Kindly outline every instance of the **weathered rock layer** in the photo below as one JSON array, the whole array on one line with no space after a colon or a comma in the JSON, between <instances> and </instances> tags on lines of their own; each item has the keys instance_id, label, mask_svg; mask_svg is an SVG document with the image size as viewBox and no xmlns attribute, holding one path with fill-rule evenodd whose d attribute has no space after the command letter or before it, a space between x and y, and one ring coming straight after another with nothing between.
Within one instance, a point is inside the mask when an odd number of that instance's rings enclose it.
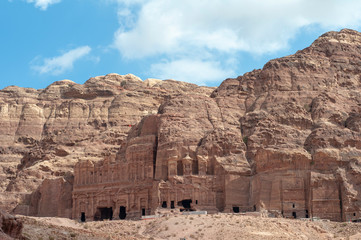
<instances>
[{"instance_id":1,"label":"weathered rock layer","mask_svg":"<svg viewBox=\"0 0 361 240\"><path fill-rule=\"evenodd\" d=\"M118 206L124 206L132 214L151 213L158 206L191 199L199 209L214 209L218 211L245 211L266 209L288 217L318 217L341 221L361 218L361 177L361 33L346 29L339 32L329 32L323 35L309 47L293 55L269 61L262 69L253 71L235 79L226 79L216 90L175 81L141 80L131 75L122 76L114 74L90 79L83 86L67 80L54 83L44 90L24 89L11 86L0 91L0 159L2 170L2 205L16 207L15 212L41 216L71 216L78 218L84 212L87 217L94 217L99 208L114 208L116 216L121 211ZM77 160L83 160L77 165L74 180L72 170ZM50 201L57 206L56 211L50 205ZM95 163L105 157L105 162ZM73 188L73 203L71 195Z\"/></svg>"},{"instance_id":2,"label":"weathered rock layer","mask_svg":"<svg viewBox=\"0 0 361 240\"><path fill-rule=\"evenodd\" d=\"M23 227L23 223L21 220L17 219L13 216L1 210L0 211L0 239L4 240L11 239L21 239L21 235Z\"/></svg>"},{"instance_id":3,"label":"weathered rock layer","mask_svg":"<svg viewBox=\"0 0 361 240\"><path fill-rule=\"evenodd\" d=\"M154 79L141 80L137 77L130 74L122 76L117 74L107 74L109 75L92 78L81 85L68 80L58 81L41 90L27 89L11 86L0 91L0 207L9 211L16 207L15 212L30 215L71 217L71 195L73 183L73 166L80 160L88 160L97 161L102 160L105 156L114 155L125 142L129 130L145 116L157 113L160 105L174 96L186 93L208 96L215 88L202 87L192 84L170 80L161 81Z\"/></svg>"}]
</instances>

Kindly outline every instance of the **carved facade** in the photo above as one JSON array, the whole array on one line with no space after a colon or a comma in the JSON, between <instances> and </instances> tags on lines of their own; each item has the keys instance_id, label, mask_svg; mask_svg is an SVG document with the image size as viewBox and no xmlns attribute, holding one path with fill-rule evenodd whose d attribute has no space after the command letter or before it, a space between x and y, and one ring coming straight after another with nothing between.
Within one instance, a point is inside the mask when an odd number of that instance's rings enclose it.
<instances>
[{"instance_id":1,"label":"carved facade","mask_svg":"<svg viewBox=\"0 0 361 240\"><path fill-rule=\"evenodd\" d=\"M188 154L179 160L177 157L169 158L166 168L157 165L154 160L156 156L155 155L156 138L153 134L132 139L126 150L125 159L117 159L109 157L103 161L98 163L94 163L90 161L83 161L76 164L74 171L73 205L72 218L84 218L88 220L97 220L107 218L118 219L139 217L143 215L149 215L154 214L156 207L174 208L179 206L186 207L191 204L193 209L213 211L221 210L216 208L217 202L217 192L222 188L219 185L220 178L206 173L207 165L207 160L194 161ZM156 179L155 173L157 167L166 172L168 176L164 179Z\"/></svg>"},{"instance_id":2,"label":"carved facade","mask_svg":"<svg viewBox=\"0 0 361 240\"><path fill-rule=\"evenodd\" d=\"M361 215L357 201L351 201L350 197L352 193L346 184L346 173L340 170L333 173L324 167L324 158L322 154L311 156L307 151L290 151L280 152L269 149L259 149L255 154L252 166L245 157L244 152L240 151L222 156L212 154L212 150L203 151L179 141L166 141L162 139L158 143L158 137L164 137L159 133L157 116L151 116L144 119L129 137L126 145L119 152L115 158L107 157L104 161L97 163L86 161L80 162L75 166L74 175L72 218L85 220L136 218L145 215L155 214L156 209L161 207L170 209L179 207L185 209L206 210L210 212L238 212L268 210L278 215L291 218L318 217L338 221L348 221L358 219ZM349 172L347 176L350 180L358 181L359 175L354 169L354 165L347 167ZM353 164L351 161L344 164Z\"/></svg>"},{"instance_id":3,"label":"carved facade","mask_svg":"<svg viewBox=\"0 0 361 240\"><path fill-rule=\"evenodd\" d=\"M143 213L143 215L150 214L155 200L153 196L154 190L153 183L153 174L154 170L153 161L153 156L148 154L153 152L154 148L153 144L142 144L139 149L129 148L132 152L127 157L133 160L131 162L123 161L115 161L115 158L108 157L102 162L95 164L90 161L79 162L75 167L74 174L75 176L73 194L73 218L77 218L84 215L86 219L96 220L106 218L118 218L133 217ZM154 137L150 136L148 140L152 141Z\"/></svg>"},{"instance_id":4,"label":"carved facade","mask_svg":"<svg viewBox=\"0 0 361 240\"><path fill-rule=\"evenodd\" d=\"M134 145L127 148L127 158L131 161L108 158L99 163L95 164L90 161L79 162L75 167L75 180L73 192L73 218L79 219L83 216L87 220L135 218L145 215L153 215L158 207L171 209L179 207L200 210L229 212L269 210L277 212L285 217L293 218L318 217L337 221L357 219L360 215L358 211L350 208L346 210L342 197L345 191L338 180L331 175L320 174L313 171L305 164L303 169L299 164L294 166L297 170L263 172L252 176L230 173L219 167L214 170L214 175L207 172L209 161L199 155L193 158L186 154L183 158L175 157L169 157L165 168L154 162L154 155L156 138L152 136L133 138ZM157 168L167 173L167 179L157 179L156 174Z\"/></svg>"}]
</instances>

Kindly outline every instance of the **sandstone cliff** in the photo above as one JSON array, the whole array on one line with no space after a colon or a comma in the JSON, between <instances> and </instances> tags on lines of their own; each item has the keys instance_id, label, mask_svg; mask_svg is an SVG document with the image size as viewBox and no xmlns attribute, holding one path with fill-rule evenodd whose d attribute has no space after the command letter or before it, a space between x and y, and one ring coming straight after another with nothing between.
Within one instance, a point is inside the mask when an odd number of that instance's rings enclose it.
<instances>
[{"instance_id":1,"label":"sandstone cliff","mask_svg":"<svg viewBox=\"0 0 361 240\"><path fill-rule=\"evenodd\" d=\"M89 160L98 161L109 155L115 154L125 142L129 130L145 116L157 113L160 105L172 97L186 93L202 96L208 96L215 88L202 87L192 84L170 80L164 80L148 79L144 81L133 75L110 74L89 79L82 85L66 80L56 82L42 90L28 89L11 86L0 91L0 207L9 211L17 206L15 212L32 215L43 216L71 216L71 195L73 180L73 166L80 160Z\"/></svg>"},{"instance_id":2,"label":"sandstone cliff","mask_svg":"<svg viewBox=\"0 0 361 240\"><path fill-rule=\"evenodd\" d=\"M346 29L339 32L328 32L315 41L311 46L292 55L270 61L261 69L253 71L237 78L225 80L216 90L176 81L141 80L132 75L121 76L114 74L89 79L83 86L67 80L59 81L42 90L9 87L0 91L0 159L2 170L0 203L9 210L16 207L15 212L41 216L70 216L71 209L72 169L78 160L98 161L110 155L116 155L115 161L132 163L140 159L145 146L151 146L145 156L154 158L154 181L160 182L160 188L169 188L169 184L186 183L186 177L176 177L169 179L171 161L192 161L192 174L217 176L212 184L216 206L219 211L231 211L235 207L245 211L265 209L272 210L289 217L307 217L314 216L336 220L349 220L361 217L360 193L361 153L361 33Z\"/></svg>"},{"instance_id":3,"label":"sandstone cliff","mask_svg":"<svg viewBox=\"0 0 361 240\"><path fill-rule=\"evenodd\" d=\"M361 155L361 137L360 128L361 96L360 92L361 80L361 33L346 29L339 32L329 32L323 35L309 47L293 55L269 61L262 70L256 70L234 79L225 80L211 95L215 101L229 102L238 99L239 103L227 107L241 114L239 123L243 137L247 145L246 156L252 166L253 177L252 182L251 201L268 209L277 209L288 215L307 217L311 215L334 220L348 220L360 217L359 179Z\"/></svg>"}]
</instances>

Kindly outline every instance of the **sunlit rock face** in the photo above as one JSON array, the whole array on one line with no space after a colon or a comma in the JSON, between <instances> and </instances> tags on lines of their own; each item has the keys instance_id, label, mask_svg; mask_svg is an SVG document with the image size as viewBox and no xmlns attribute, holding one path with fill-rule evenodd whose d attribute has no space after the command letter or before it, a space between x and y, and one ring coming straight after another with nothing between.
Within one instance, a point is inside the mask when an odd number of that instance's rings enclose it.
<instances>
[{"instance_id":1,"label":"sunlit rock face","mask_svg":"<svg viewBox=\"0 0 361 240\"><path fill-rule=\"evenodd\" d=\"M355 31L346 29L339 32L328 32L315 41L311 46L293 55L269 61L262 70L256 70L234 79L225 80L213 93L212 97L227 104L227 108L242 115L239 119L242 136L247 141L246 156L252 168L251 187L249 194L249 204L261 208L280 211L284 216L295 217L318 217L336 220L349 220L360 218L359 178L361 155L361 142L360 125L361 99L360 89L361 83L361 34ZM237 104L228 104L237 99Z\"/></svg>"},{"instance_id":2,"label":"sunlit rock face","mask_svg":"<svg viewBox=\"0 0 361 240\"><path fill-rule=\"evenodd\" d=\"M361 33L346 29L339 32L329 32L321 36L309 47L289 56L269 61L264 67L234 79L227 79L216 89L170 80L163 81L152 79L143 81L132 75L123 76L115 74L92 78L82 85L67 80L59 81L42 90L9 87L0 91L0 147L2 203L20 213L43 216L62 216L87 219L135 217L153 214L158 207L188 207L200 210L231 212L268 210L274 214L289 217L317 217L340 221L347 221L360 218L361 148ZM50 202L55 203L56 210L47 208Z\"/></svg>"},{"instance_id":3,"label":"sunlit rock face","mask_svg":"<svg viewBox=\"0 0 361 240\"><path fill-rule=\"evenodd\" d=\"M214 89L209 87L200 87L194 84L169 80L162 80L151 79L143 81L134 75L129 75L108 74L108 75L91 78L82 85L69 80L58 81L43 89L38 90L21 88L12 85L0 91L0 207L9 211L15 208L15 212L30 215L71 217L72 203L73 169L78 160L87 160L95 162L103 160L105 156L115 155L121 146L127 144L128 132L145 117L157 114L160 105L172 98L187 93L202 96L209 96Z\"/></svg>"}]
</instances>

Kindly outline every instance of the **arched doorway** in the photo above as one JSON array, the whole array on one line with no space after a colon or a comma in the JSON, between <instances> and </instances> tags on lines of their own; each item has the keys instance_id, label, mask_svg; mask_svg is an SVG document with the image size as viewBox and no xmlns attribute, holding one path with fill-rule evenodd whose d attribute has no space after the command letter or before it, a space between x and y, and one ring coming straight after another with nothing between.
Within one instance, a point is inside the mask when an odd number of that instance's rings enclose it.
<instances>
[{"instance_id":1,"label":"arched doorway","mask_svg":"<svg viewBox=\"0 0 361 240\"><path fill-rule=\"evenodd\" d=\"M234 214L235 213L239 213L240 211L240 210L238 206L234 206L233 209Z\"/></svg>"},{"instance_id":2,"label":"arched doorway","mask_svg":"<svg viewBox=\"0 0 361 240\"><path fill-rule=\"evenodd\" d=\"M125 219L126 217L126 207L122 206L120 206L119 211L119 218L121 219Z\"/></svg>"}]
</instances>

